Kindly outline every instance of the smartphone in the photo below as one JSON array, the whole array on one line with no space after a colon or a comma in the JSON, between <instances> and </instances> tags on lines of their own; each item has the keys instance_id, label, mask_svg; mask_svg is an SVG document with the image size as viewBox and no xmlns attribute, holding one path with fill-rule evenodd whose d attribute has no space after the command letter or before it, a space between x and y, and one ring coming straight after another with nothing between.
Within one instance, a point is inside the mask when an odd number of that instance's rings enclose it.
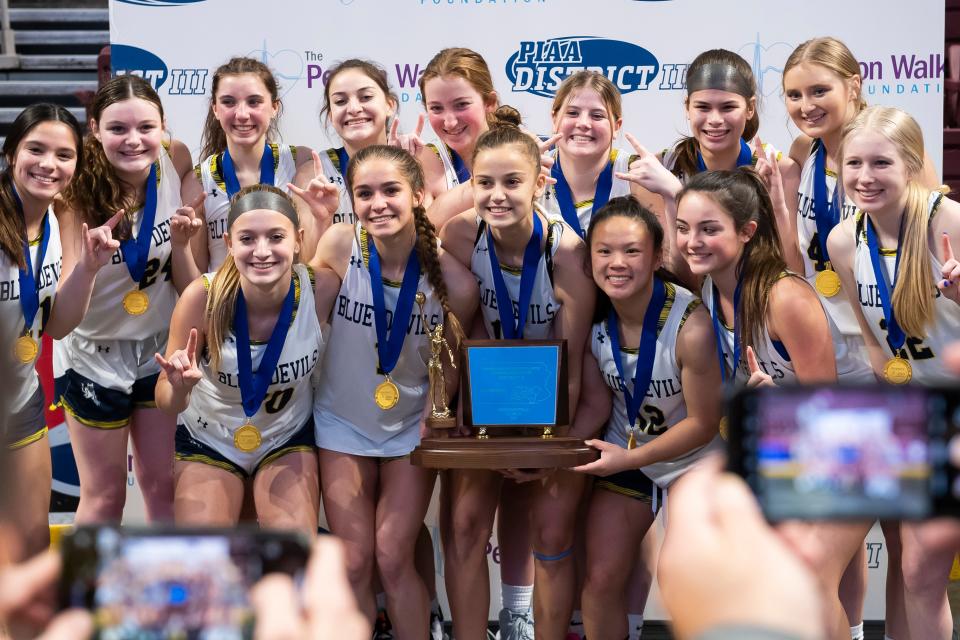
<instances>
[{"instance_id":1,"label":"smartphone","mask_svg":"<svg viewBox=\"0 0 960 640\"><path fill-rule=\"evenodd\" d=\"M92 611L100 640L238 640L252 637L253 615L247 596L250 587L267 573L283 572L300 581L309 556L309 545L303 537L295 533L265 531L258 528L225 529L221 530L122 527L111 525L79 528L62 539L63 568L59 598L63 607L81 607Z\"/></svg>"},{"instance_id":2,"label":"smartphone","mask_svg":"<svg viewBox=\"0 0 960 640\"><path fill-rule=\"evenodd\" d=\"M743 390L729 400L728 466L749 483L769 520L800 519L922 519L942 515L960 516L960 483L956 467L949 462L949 448L960 449L960 389L945 388L825 385L821 386L765 387Z\"/></svg>"}]
</instances>

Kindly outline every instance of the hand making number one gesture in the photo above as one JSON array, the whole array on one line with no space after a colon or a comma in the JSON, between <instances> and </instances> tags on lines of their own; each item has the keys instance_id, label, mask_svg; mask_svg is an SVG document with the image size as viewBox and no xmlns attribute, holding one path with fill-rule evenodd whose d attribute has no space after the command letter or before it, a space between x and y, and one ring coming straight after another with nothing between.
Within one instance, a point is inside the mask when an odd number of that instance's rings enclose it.
<instances>
[{"instance_id":1,"label":"hand making number one gesture","mask_svg":"<svg viewBox=\"0 0 960 640\"><path fill-rule=\"evenodd\" d=\"M125 213L123 208L114 214L105 224L90 230L86 223L82 223L81 230L83 241L81 248L80 263L91 272L94 273L107 264L113 255L120 248L120 242L113 238L112 232Z\"/></svg>"},{"instance_id":2,"label":"hand making number one gesture","mask_svg":"<svg viewBox=\"0 0 960 640\"><path fill-rule=\"evenodd\" d=\"M632 134L628 133L624 135L636 152L636 156L630 164L628 172L616 172L615 177L636 184L653 193L668 198L672 198L683 188L678 178L674 175L664 166L656 155L645 149Z\"/></svg>"},{"instance_id":3,"label":"hand making number one gesture","mask_svg":"<svg viewBox=\"0 0 960 640\"><path fill-rule=\"evenodd\" d=\"M761 386L776 386L771 376L764 372L760 367L755 353L752 347L748 346L746 350L746 358L750 376L747 383L747 387L751 388Z\"/></svg>"},{"instance_id":4,"label":"hand making number one gesture","mask_svg":"<svg viewBox=\"0 0 960 640\"><path fill-rule=\"evenodd\" d=\"M187 244L190 240L203 226L203 220L197 215L197 211L203 203L207 193L200 193L192 202L184 204L177 209L171 217L171 242L175 245L182 246Z\"/></svg>"},{"instance_id":5,"label":"hand making number one gesture","mask_svg":"<svg viewBox=\"0 0 960 640\"><path fill-rule=\"evenodd\" d=\"M197 328L192 328L185 348L174 351L170 356L169 360L164 358L161 354L157 353L155 357L171 386L180 393L187 393L202 379L202 373L197 364L196 354L198 338Z\"/></svg>"},{"instance_id":6,"label":"hand making number one gesture","mask_svg":"<svg viewBox=\"0 0 960 640\"><path fill-rule=\"evenodd\" d=\"M941 235L943 251L943 265L941 271L943 279L936 284L938 288L944 296L956 303L960 304L960 262L956 259L950 241L950 237L946 232Z\"/></svg>"}]
</instances>

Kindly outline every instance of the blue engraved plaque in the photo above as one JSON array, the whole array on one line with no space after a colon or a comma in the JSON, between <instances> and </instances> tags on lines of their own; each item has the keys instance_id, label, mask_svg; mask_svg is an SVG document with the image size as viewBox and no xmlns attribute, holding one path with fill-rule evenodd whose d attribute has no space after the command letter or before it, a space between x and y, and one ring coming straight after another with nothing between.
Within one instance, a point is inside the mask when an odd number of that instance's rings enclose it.
<instances>
[{"instance_id":1,"label":"blue engraved plaque","mask_svg":"<svg viewBox=\"0 0 960 640\"><path fill-rule=\"evenodd\" d=\"M559 382L562 351L561 344L519 344L500 346L466 346L471 414L469 423L478 426L545 426L558 425L558 392L561 383L565 391L566 381Z\"/></svg>"}]
</instances>

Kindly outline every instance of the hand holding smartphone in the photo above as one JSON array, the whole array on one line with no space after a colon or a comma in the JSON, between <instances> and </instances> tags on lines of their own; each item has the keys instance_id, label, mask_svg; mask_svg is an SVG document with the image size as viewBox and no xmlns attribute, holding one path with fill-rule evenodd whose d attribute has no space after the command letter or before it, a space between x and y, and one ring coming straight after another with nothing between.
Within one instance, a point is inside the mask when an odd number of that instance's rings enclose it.
<instances>
[{"instance_id":1,"label":"hand holding smartphone","mask_svg":"<svg viewBox=\"0 0 960 640\"><path fill-rule=\"evenodd\" d=\"M960 389L943 388L827 385L822 386L762 387L740 391L729 403L729 468L743 477L753 489L768 519L924 519L936 516L960 516L960 482L956 468L949 460L950 447L960 447Z\"/></svg>"},{"instance_id":2,"label":"hand holding smartphone","mask_svg":"<svg viewBox=\"0 0 960 640\"><path fill-rule=\"evenodd\" d=\"M101 526L80 528L62 540L63 567L60 594L61 606L86 608L93 613L99 637L105 640L165 640L169 639L228 640L252 637L253 615L248 598L249 589L267 573L285 573L300 583L310 552L307 542L297 534L248 528L221 530L143 529Z\"/></svg>"}]
</instances>

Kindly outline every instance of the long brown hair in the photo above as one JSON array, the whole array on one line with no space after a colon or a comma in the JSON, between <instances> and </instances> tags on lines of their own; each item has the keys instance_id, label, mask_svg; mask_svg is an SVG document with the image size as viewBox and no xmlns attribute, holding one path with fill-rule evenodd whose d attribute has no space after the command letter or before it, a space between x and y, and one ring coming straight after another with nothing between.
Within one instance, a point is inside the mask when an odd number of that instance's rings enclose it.
<instances>
[{"instance_id":1,"label":"long brown hair","mask_svg":"<svg viewBox=\"0 0 960 640\"><path fill-rule=\"evenodd\" d=\"M709 65L725 66L730 68L736 75L743 85L751 87L751 95L742 95L749 104L750 98L757 98L757 84L751 67L742 57L730 51L723 49L715 49L702 52L696 57L687 69L686 76L687 83L693 77L702 72L703 68ZM699 172L697 156L700 149L699 143L694 136L684 136L676 144L676 162L673 169L675 174L689 177ZM759 130L759 103L753 115L747 122L741 137L748 142L753 139ZM685 100L685 104L689 104L689 94Z\"/></svg>"},{"instance_id":2,"label":"long brown hair","mask_svg":"<svg viewBox=\"0 0 960 640\"><path fill-rule=\"evenodd\" d=\"M263 83L269 94L271 102L280 106L279 87L275 77L267 66L258 60L247 57L234 57L216 69L213 75L210 103L207 113L201 138L200 160L222 152L227 148L226 135L220 123L214 115L213 108L216 103L220 81L225 77L248 74L256 76ZM268 140L273 140L279 137L277 117L271 124L267 134Z\"/></svg>"},{"instance_id":3,"label":"long brown hair","mask_svg":"<svg viewBox=\"0 0 960 640\"><path fill-rule=\"evenodd\" d=\"M19 145L35 127L45 122L62 122L73 131L75 146L77 171L83 164L81 127L72 113L62 106L50 103L38 103L27 107L19 114L12 124L3 143L2 152L7 164L0 173L0 211L4 212L0 217L0 248L10 261L22 269L26 267L23 251L23 242L26 236L25 220L19 209L14 192L13 179L12 175Z\"/></svg>"},{"instance_id":4,"label":"long brown hair","mask_svg":"<svg viewBox=\"0 0 960 640\"><path fill-rule=\"evenodd\" d=\"M423 102L426 107L428 101L425 89L427 82L432 79L447 76L454 76L463 78L476 90L483 100L485 106L498 106L498 100L494 87L492 76L485 60L479 53L467 48L455 47L441 50L429 62L419 80L419 87ZM488 125L493 123L492 114L487 117Z\"/></svg>"},{"instance_id":5,"label":"long brown hair","mask_svg":"<svg viewBox=\"0 0 960 640\"><path fill-rule=\"evenodd\" d=\"M929 226L930 214L929 199L932 191L920 183L924 162L924 146L922 130L914 118L902 110L892 107L873 106L862 111L845 127L839 153L841 178L844 164L843 159L847 142L857 134L866 131L879 133L896 146L910 176L906 187L907 195L904 211L903 229L897 278L891 300L897 322L909 336L924 337L927 329L934 321L935 310L934 301L936 288L930 263ZM938 191L945 192L947 188L941 187Z\"/></svg>"},{"instance_id":6,"label":"long brown hair","mask_svg":"<svg viewBox=\"0 0 960 640\"><path fill-rule=\"evenodd\" d=\"M205 328L206 344L212 368L217 369L220 363L220 346L234 325L237 296L240 289L241 277L233 256L229 255L217 270L209 286L206 309L206 323ZM251 192L269 192L277 195L290 202L292 208L294 203L287 193L271 185L256 184L241 188L233 197L230 203L234 203ZM294 230L300 231L299 218Z\"/></svg>"},{"instance_id":7,"label":"long brown hair","mask_svg":"<svg viewBox=\"0 0 960 640\"><path fill-rule=\"evenodd\" d=\"M678 205L688 193L700 193L711 199L733 219L735 229L739 232L751 221L756 223L756 230L744 247L736 269L741 291L737 320L740 330L740 340L743 347L756 346L755 341L764 331L770 289L788 270L782 254L772 204L765 185L757 173L750 167L740 167L733 171L708 171L697 174L690 179L678 195Z\"/></svg>"},{"instance_id":8,"label":"long brown hair","mask_svg":"<svg viewBox=\"0 0 960 640\"><path fill-rule=\"evenodd\" d=\"M127 239L131 234L131 213L139 205L134 194L126 192L115 170L106 157L101 143L92 132L85 137L83 151L86 160L78 169L74 179L64 193L66 201L90 227L101 226L120 209L124 209L127 214L114 230L114 238ZM151 85L142 78L132 75L121 75L110 80L99 89L90 110L92 121L99 122L105 109L110 105L134 98L140 98L156 106L162 123L164 116L163 107L159 97Z\"/></svg>"},{"instance_id":9,"label":"long brown hair","mask_svg":"<svg viewBox=\"0 0 960 640\"><path fill-rule=\"evenodd\" d=\"M465 337L460 323L449 306L447 289L440 265L436 229L427 216L425 207L421 204L413 207L414 222L416 227L418 256L429 281L441 305L448 324L456 340L455 350L459 348L460 341ZM407 152L399 148L385 145L371 145L358 152L348 165L346 180L352 199L354 179L359 167L369 160L383 160L389 162L395 166L414 192L425 190L425 180L422 168L417 160Z\"/></svg>"}]
</instances>

